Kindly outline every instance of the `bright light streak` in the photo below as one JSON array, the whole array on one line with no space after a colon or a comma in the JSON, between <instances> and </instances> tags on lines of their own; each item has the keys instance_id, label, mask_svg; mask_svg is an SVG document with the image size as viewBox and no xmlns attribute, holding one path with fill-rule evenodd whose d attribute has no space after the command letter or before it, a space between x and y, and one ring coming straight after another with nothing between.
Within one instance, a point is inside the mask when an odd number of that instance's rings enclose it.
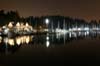
<instances>
[{"instance_id":1,"label":"bright light streak","mask_svg":"<svg viewBox=\"0 0 100 66\"><path fill-rule=\"evenodd\" d=\"M21 44L21 39L20 38L16 38L16 42L18 46L19 45Z\"/></svg>"},{"instance_id":2,"label":"bright light streak","mask_svg":"<svg viewBox=\"0 0 100 66\"><path fill-rule=\"evenodd\" d=\"M30 37L28 35L26 38L26 43L28 44L30 41Z\"/></svg>"},{"instance_id":3,"label":"bright light streak","mask_svg":"<svg viewBox=\"0 0 100 66\"><path fill-rule=\"evenodd\" d=\"M71 31L69 34L70 39L72 36Z\"/></svg>"},{"instance_id":4,"label":"bright light streak","mask_svg":"<svg viewBox=\"0 0 100 66\"><path fill-rule=\"evenodd\" d=\"M50 43L49 41L46 41L46 47L49 47Z\"/></svg>"}]
</instances>

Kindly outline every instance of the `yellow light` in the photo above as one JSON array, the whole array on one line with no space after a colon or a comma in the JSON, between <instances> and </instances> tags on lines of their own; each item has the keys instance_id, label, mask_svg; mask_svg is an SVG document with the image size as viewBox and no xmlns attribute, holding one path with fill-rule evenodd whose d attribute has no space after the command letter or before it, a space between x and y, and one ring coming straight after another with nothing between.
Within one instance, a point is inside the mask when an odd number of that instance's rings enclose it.
<instances>
[{"instance_id":1,"label":"yellow light","mask_svg":"<svg viewBox=\"0 0 100 66\"><path fill-rule=\"evenodd\" d=\"M0 44L2 41L2 37L0 35Z\"/></svg>"},{"instance_id":2,"label":"yellow light","mask_svg":"<svg viewBox=\"0 0 100 66\"><path fill-rule=\"evenodd\" d=\"M14 27L13 26L11 22L8 24L9 29L10 28Z\"/></svg>"},{"instance_id":3,"label":"yellow light","mask_svg":"<svg viewBox=\"0 0 100 66\"><path fill-rule=\"evenodd\" d=\"M26 23L26 27L30 26L28 25L30 24Z\"/></svg>"},{"instance_id":4,"label":"yellow light","mask_svg":"<svg viewBox=\"0 0 100 66\"><path fill-rule=\"evenodd\" d=\"M14 39L9 39L8 41L9 45L14 46Z\"/></svg>"},{"instance_id":5,"label":"yellow light","mask_svg":"<svg viewBox=\"0 0 100 66\"><path fill-rule=\"evenodd\" d=\"M21 44L21 39L20 38L16 38L16 42L18 46L19 45Z\"/></svg>"},{"instance_id":6,"label":"yellow light","mask_svg":"<svg viewBox=\"0 0 100 66\"><path fill-rule=\"evenodd\" d=\"M20 23L19 22L15 25L18 27L20 27Z\"/></svg>"},{"instance_id":7,"label":"yellow light","mask_svg":"<svg viewBox=\"0 0 100 66\"><path fill-rule=\"evenodd\" d=\"M26 43L28 44L30 41L30 37L28 37L30 36L26 37Z\"/></svg>"}]
</instances>

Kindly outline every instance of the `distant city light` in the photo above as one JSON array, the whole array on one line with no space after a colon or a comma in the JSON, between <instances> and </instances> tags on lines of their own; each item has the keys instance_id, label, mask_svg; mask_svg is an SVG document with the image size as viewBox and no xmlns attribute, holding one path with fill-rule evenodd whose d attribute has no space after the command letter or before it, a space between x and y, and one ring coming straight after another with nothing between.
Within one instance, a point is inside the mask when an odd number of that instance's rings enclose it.
<instances>
[{"instance_id":1,"label":"distant city light","mask_svg":"<svg viewBox=\"0 0 100 66\"><path fill-rule=\"evenodd\" d=\"M84 30L89 30L89 28L87 27L85 27Z\"/></svg>"},{"instance_id":2,"label":"distant city light","mask_svg":"<svg viewBox=\"0 0 100 66\"><path fill-rule=\"evenodd\" d=\"M46 40L49 40L49 37L47 35Z\"/></svg>"},{"instance_id":3,"label":"distant city light","mask_svg":"<svg viewBox=\"0 0 100 66\"><path fill-rule=\"evenodd\" d=\"M19 22L15 25L18 27L20 27L20 23Z\"/></svg>"},{"instance_id":4,"label":"distant city light","mask_svg":"<svg viewBox=\"0 0 100 66\"><path fill-rule=\"evenodd\" d=\"M8 34L9 30L7 27L4 31L4 34Z\"/></svg>"},{"instance_id":5,"label":"distant city light","mask_svg":"<svg viewBox=\"0 0 100 66\"><path fill-rule=\"evenodd\" d=\"M13 26L13 25L11 21L8 25L9 28L12 28Z\"/></svg>"},{"instance_id":6,"label":"distant city light","mask_svg":"<svg viewBox=\"0 0 100 66\"><path fill-rule=\"evenodd\" d=\"M46 25L47 23L48 25L50 21L47 17L45 20Z\"/></svg>"}]
</instances>

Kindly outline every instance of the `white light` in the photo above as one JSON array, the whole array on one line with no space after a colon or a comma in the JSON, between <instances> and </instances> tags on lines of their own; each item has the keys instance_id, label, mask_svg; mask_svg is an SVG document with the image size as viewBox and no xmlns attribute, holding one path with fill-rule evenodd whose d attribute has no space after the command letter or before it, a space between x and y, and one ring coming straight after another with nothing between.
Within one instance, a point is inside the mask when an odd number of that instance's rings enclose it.
<instances>
[{"instance_id":1,"label":"white light","mask_svg":"<svg viewBox=\"0 0 100 66\"><path fill-rule=\"evenodd\" d=\"M49 24L49 19L45 19L45 23L48 24Z\"/></svg>"},{"instance_id":2,"label":"white light","mask_svg":"<svg viewBox=\"0 0 100 66\"><path fill-rule=\"evenodd\" d=\"M80 31L83 29L79 28L77 29Z\"/></svg>"},{"instance_id":3,"label":"white light","mask_svg":"<svg viewBox=\"0 0 100 66\"><path fill-rule=\"evenodd\" d=\"M85 27L84 30L89 30L89 28L87 27Z\"/></svg>"},{"instance_id":4,"label":"white light","mask_svg":"<svg viewBox=\"0 0 100 66\"><path fill-rule=\"evenodd\" d=\"M69 31L72 31L71 27L70 29L69 27Z\"/></svg>"},{"instance_id":5,"label":"white light","mask_svg":"<svg viewBox=\"0 0 100 66\"><path fill-rule=\"evenodd\" d=\"M88 34L86 35L89 35L89 31L85 32Z\"/></svg>"},{"instance_id":6,"label":"white light","mask_svg":"<svg viewBox=\"0 0 100 66\"><path fill-rule=\"evenodd\" d=\"M46 47L49 47L50 43L49 41L46 41Z\"/></svg>"},{"instance_id":7,"label":"white light","mask_svg":"<svg viewBox=\"0 0 100 66\"><path fill-rule=\"evenodd\" d=\"M46 39L49 40L49 37L47 35Z\"/></svg>"},{"instance_id":8,"label":"white light","mask_svg":"<svg viewBox=\"0 0 100 66\"><path fill-rule=\"evenodd\" d=\"M71 31L69 34L70 39L72 36Z\"/></svg>"},{"instance_id":9,"label":"white light","mask_svg":"<svg viewBox=\"0 0 100 66\"><path fill-rule=\"evenodd\" d=\"M5 29L4 32L6 35L9 31L9 29Z\"/></svg>"},{"instance_id":10,"label":"white light","mask_svg":"<svg viewBox=\"0 0 100 66\"><path fill-rule=\"evenodd\" d=\"M62 33L66 34L64 33L68 32L64 29L63 31L62 29Z\"/></svg>"}]
</instances>

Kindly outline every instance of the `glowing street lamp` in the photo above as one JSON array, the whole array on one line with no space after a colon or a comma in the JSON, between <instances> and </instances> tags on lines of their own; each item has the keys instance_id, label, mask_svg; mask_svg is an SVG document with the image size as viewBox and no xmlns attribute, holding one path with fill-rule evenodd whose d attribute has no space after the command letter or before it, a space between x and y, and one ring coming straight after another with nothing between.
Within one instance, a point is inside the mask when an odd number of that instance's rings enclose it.
<instances>
[{"instance_id":1,"label":"glowing street lamp","mask_svg":"<svg viewBox=\"0 0 100 66\"><path fill-rule=\"evenodd\" d=\"M46 25L47 24L48 25L50 21L47 17L45 20Z\"/></svg>"},{"instance_id":2,"label":"glowing street lamp","mask_svg":"<svg viewBox=\"0 0 100 66\"><path fill-rule=\"evenodd\" d=\"M46 32L47 30L48 32L48 25L50 21L47 17L45 20L45 22L47 26Z\"/></svg>"}]
</instances>

